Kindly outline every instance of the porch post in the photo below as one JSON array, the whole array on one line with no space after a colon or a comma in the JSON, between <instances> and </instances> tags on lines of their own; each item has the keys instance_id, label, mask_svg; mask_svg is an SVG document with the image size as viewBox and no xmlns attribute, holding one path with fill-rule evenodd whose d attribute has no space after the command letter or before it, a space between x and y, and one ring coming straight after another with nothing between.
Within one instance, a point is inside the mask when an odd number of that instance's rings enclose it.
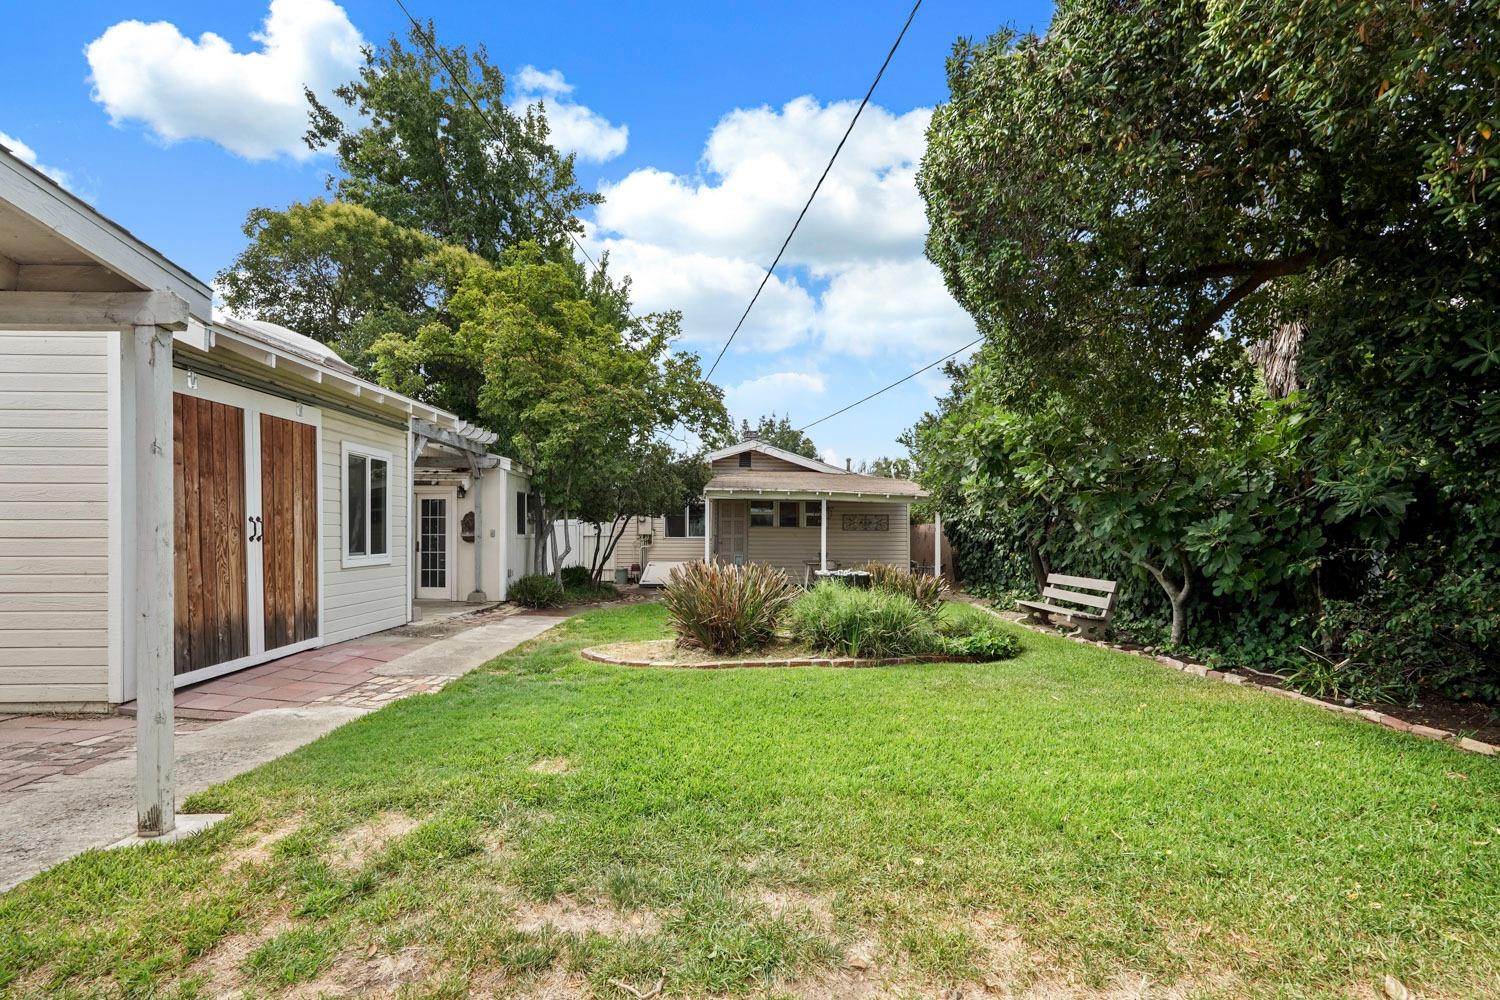
<instances>
[{"instance_id":1,"label":"porch post","mask_svg":"<svg viewBox=\"0 0 1500 1000\"><path fill-rule=\"evenodd\" d=\"M488 599L484 590L483 577L483 553L485 544L482 496L483 498L482 470L471 453L467 457L471 468L473 486L475 527L474 558L474 590L466 597L467 603L487 603Z\"/></svg>"},{"instance_id":2,"label":"porch post","mask_svg":"<svg viewBox=\"0 0 1500 1000\"><path fill-rule=\"evenodd\" d=\"M824 497L821 501L820 532L820 571L827 571L828 567L827 552L828 510L828 500Z\"/></svg>"},{"instance_id":3,"label":"porch post","mask_svg":"<svg viewBox=\"0 0 1500 1000\"><path fill-rule=\"evenodd\" d=\"M933 527L933 576L942 576L941 555L942 525L940 514L935 508Z\"/></svg>"},{"instance_id":4,"label":"porch post","mask_svg":"<svg viewBox=\"0 0 1500 1000\"><path fill-rule=\"evenodd\" d=\"M127 586L132 587L137 716L137 833L142 837L158 837L172 832L176 824L174 758L174 537L172 332L152 324L131 327L132 346L128 375L133 385L134 413L128 430L136 493L132 523L126 527L135 570Z\"/></svg>"},{"instance_id":5,"label":"porch post","mask_svg":"<svg viewBox=\"0 0 1500 1000\"><path fill-rule=\"evenodd\" d=\"M711 547L713 524L711 498L705 495L705 508L704 549L704 563L712 562Z\"/></svg>"}]
</instances>

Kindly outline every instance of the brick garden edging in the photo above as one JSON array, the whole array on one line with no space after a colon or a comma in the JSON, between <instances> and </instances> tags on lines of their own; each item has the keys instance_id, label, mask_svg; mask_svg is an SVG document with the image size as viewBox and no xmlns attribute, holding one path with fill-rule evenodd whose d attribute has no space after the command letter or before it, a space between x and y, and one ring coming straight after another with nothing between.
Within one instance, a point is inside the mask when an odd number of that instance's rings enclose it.
<instances>
[{"instance_id":1,"label":"brick garden edging","mask_svg":"<svg viewBox=\"0 0 1500 1000\"><path fill-rule=\"evenodd\" d=\"M609 647L593 647L582 649L578 655L587 660L616 666L677 668L684 669L719 669L749 667L772 668L799 667L870 667L932 663L958 663L975 662L972 658L937 655L866 659L854 658L813 658L726 660L686 663L612 656L599 650Z\"/></svg>"},{"instance_id":2,"label":"brick garden edging","mask_svg":"<svg viewBox=\"0 0 1500 1000\"><path fill-rule=\"evenodd\" d=\"M1500 756L1500 746L1458 735L1451 731L1410 723L1379 711L1331 703L1280 686L1258 683L1241 675L1211 669L1205 665L1167 656L1126 648L1118 644L1062 634L1054 629L1024 621L1006 618L992 609L986 609L997 617L1038 633L1103 648L1153 661L1181 672L1238 686L1257 689L1266 693L1304 703L1334 713L1357 717L1392 730L1447 744L1466 751L1487 756Z\"/></svg>"}]
</instances>

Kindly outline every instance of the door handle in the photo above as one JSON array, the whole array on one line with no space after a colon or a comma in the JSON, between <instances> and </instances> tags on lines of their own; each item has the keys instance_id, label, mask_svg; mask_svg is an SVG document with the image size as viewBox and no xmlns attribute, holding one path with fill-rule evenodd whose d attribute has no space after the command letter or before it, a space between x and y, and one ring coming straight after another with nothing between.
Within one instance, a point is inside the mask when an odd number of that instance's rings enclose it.
<instances>
[{"instance_id":1,"label":"door handle","mask_svg":"<svg viewBox=\"0 0 1500 1000\"><path fill-rule=\"evenodd\" d=\"M256 519L254 515L246 517L249 525L249 535L247 541L252 542L256 541Z\"/></svg>"},{"instance_id":2,"label":"door handle","mask_svg":"<svg viewBox=\"0 0 1500 1000\"><path fill-rule=\"evenodd\" d=\"M250 524L250 529L251 533L248 539L250 542L262 541L264 536L263 527L263 518L258 516L251 516L246 519Z\"/></svg>"}]
</instances>

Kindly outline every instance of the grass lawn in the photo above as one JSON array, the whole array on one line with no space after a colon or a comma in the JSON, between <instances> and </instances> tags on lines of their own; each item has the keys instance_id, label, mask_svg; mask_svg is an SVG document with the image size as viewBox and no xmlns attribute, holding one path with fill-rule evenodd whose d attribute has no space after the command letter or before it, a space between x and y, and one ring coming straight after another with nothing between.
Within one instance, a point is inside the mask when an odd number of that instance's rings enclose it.
<instances>
[{"instance_id":1,"label":"grass lawn","mask_svg":"<svg viewBox=\"0 0 1500 1000\"><path fill-rule=\"evenodd\" d=\"M663 982L663 994L845 997L965 995L1072 997L1373 997L1371 983L1394 974L1422 998L1500 996L1500 763L1092 647L1021 631L1025 652L1008 662L883 668L704 671L607 667L578 659L579 646L663 635L661 607L636 605L591 611L434 695L409 698L188 803L190 811L231 811L233 819L182 846L84 855L0 897L0 991L19 996L329 995L627 997Z\"/></svg>"}]
</instances>

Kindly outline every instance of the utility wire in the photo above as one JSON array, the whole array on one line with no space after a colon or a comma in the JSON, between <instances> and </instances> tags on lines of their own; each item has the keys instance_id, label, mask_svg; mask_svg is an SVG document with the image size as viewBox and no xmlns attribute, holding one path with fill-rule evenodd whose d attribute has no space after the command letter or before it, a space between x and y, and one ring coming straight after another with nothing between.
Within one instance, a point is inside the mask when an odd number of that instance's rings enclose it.
<instances>
[{"instance_id":1,"label":"utility wire","mask_svg":"<svg viewBox=\"0 0 1500 1000\"><path fill-rule=\"evenodd\" d=\"M904 37L923 1L916 0L900 32L891 47L844 133L777 254L768 268L751 300L705 376L711 378L718 365L740 330L787 248L860 117Z\"/></svg>"},{"instance_id":2,"label":"utility wire","mask_svg":"<svg viewBox=\"0 0 1500 1000\"><path fill-rule=\"evenodd\" d=\"M799 428L798 432L804 432L816 425L846 412L908 381L970 348L980 343L984 338L980 337L890 384L842 408Z\"/></svg>"}]
</instances>

